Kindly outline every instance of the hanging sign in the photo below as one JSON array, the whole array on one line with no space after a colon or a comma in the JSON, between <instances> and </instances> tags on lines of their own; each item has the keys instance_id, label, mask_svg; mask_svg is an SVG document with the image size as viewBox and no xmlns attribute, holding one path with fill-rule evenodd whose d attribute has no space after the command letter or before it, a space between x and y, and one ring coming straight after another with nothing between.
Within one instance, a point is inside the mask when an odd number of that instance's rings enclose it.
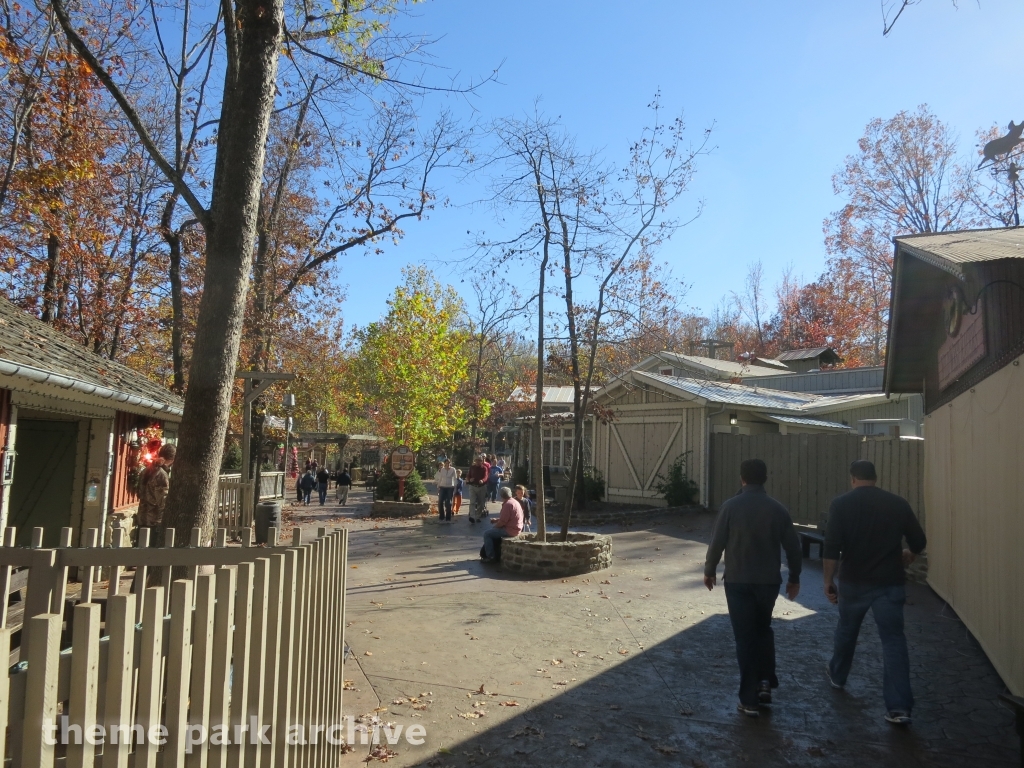
<instances>
[{"instance_id":1,"label":"hanging sign","mask_svg":"<svg viewBox=\"0 0 1024 768\"><path fill-rule=\"evenodd\" d=\"M415 470L415 453L407 446L403 445L395 448L391 455L391 465L394 475L399 478L406 478Z\"/></svg>"}]
</instances>

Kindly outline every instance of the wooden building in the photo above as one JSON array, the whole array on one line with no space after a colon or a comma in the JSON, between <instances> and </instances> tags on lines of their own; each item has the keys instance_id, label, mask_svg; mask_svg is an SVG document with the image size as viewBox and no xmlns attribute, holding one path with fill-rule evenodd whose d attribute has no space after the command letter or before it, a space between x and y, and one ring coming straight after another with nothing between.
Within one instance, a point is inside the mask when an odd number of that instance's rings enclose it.
<instances>
[{"instance_id":1,"label":"wooden building","mask_svg":"<svg viewBox=\"0 0 1024 768\"><path fill-rule=\"evenodd\" d=\"M856 435L860 421L876 419L902 420L909 411L908 398L890 398L880 391L825 394L756 387L752 385L664 375L634 368L602 388L595 397L598 403L612 412L615 418L595 425L592 464L604 474L609 502L665 504L653 485L679 455L686 455L688 477L698 483L702 504L709 504L711 435L810 434ZM789 378L783 374L770 380Z\"/></svg>"},{"instance_id":2,"label":"wooden building","mask_svg":"<svg viewBox=\"0 0 1024 768\"><path fill-rule=\"evenodd\" d=\"M1024 312L1024 229L1010 228L900 237L895 240L894 278L885 385L889 393L923 393L926 432L925 473L926 532L928 537L929 584L949 603L979 641L1012 693L1024 696L1024 500L1016 483L1024 473Z\"/></svg>"},{"instance_id":3,"label":"wooden building","mask_svg":"<svg viewBox=\"0 0 1024 768\"><path fill-rule=\"evenodd\" d=\"M72 527L76 544L85 528L97 528L108 532L113 524L129 527L137 506L133 473L140 457L139 430L159 429L167 440L174 442L183 404L177 396L133 370L95 354L0 297L0 444L3 448L0 501L0 528L16 526L20 543L27 543L33 527L45 528L44 544L55 547L62 527Z\"/></svg>"}]
</instances>

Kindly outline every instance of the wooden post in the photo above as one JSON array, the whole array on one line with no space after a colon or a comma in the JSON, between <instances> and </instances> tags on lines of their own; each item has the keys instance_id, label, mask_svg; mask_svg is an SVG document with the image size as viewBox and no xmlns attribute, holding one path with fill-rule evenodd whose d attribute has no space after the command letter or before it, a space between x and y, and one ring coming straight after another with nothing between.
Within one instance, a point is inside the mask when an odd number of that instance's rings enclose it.
<instances>
[{"instance_id":1,"label":"wooden post","mask_svg":"<svg viewBox=\"0 0 1024 768\"><path fill-rule=\"evenodd\" d=\"M104 748L102 768L127 768L131 744L131 708L134 661L134 622L136 594L108 596L106 623L109 637L107 658L104 724L107 729L107 741Z\"/></svg>"},{"instance_id":2,"label":"wooden post","mask_svg":"<svg viewBox=\"0 0 1024 768\"><path fill-rule=\"evenodd\" d=\"M96 576L97 569L93 566L88 566L79 571L81 579L81 603L91 603ZM97 528L87 529L83 546L86 548L94 548L98 546L98 536L99 532Z\"/></svg>"},{"instance_id":3,"label":"wooden post","mask_svg":"<svg viewBox=\"0 0 1024 768\"><path fill-rule=\"evenodd\" d=\"M236 572L234 568L222 567L216 571L216 604L213 635L213 651L210 688L210 725L211 733L219 726L226 727L230 725L229 703L231 670L231 656L233 644L235 599L236 591ZM227 751L226 747L211 744L208 753L207 764L209 768L227 768Z\"/></svg>"},{"instance_id":4,"label":"wooden post","mask_svg":"<svg viewBox=\"0 0 1024 768\"><path fill-rule=\"evenodd\" d=\"M261 725L270 725L272 729L272 747L263 746L261 765L266 765L274 762L274 742L279 739L283 740L283 734L279 735L276 726L276 715L281 693L279 683L282 667L282 637L284 630L282 622L282 613L284 605L285 555L276 553L270 557L268 565L269 575L268 597L266 607L266 648L263 675L264 693L263 697ZM274 533L278 529L271 529Z\"/></svg>"},{"instance_id":5,"label":"wooden post","mask_svg":"<svg viewBox=\"0 0 1024 768\"><path fill-rule=\"evenodd\" d=\"M232 728L232 742L236 728L248 727L245 704L248 700L248 692L253 599L254 565L250 563L241 563L237 569L237 582L235 595L233 653L232 652L230 724ZM228 768L241 768L244 746L232 744L228 751Z\"/></svg>"},{"instance_id":6,"label":"wooden post","mask_svg":"<svg viewBox=\"0 0 1024 768\"><path fill-rule=\"evenodd\" d=\"M0 629L7 628L7 620L8 604L12 574L12 566L4 566L0 568L0 593L2 593L2 605L0 605ZM2 546L6 548L14 547L16 536L16 528L11 527L7 527L4 531Z\"/></svg>"},{"instance_id":7,"label":"wooden post","mask_svg":"<svg viewBox=\"0 0 1024 768\"><path fill-rule=\"evenodd\" d=\"M170 610L171 590L171 583L173 575L173 566L165 566L162 576L162 584L164 591L164 597L165 601L164 610L164 615ZM175 545L176 533L176 529L172 528L164 528L164 549L173 549Z\"/></svg>"},{"instance_id":8,"label":"wooden post","mask_svg":"<svg viewBox=\"0 0 1024 768\"><path fill-rule=\"evenodd\" d=\"M142 621L141 655L139 661L137 691L137 712L136 721L145 731L143 742L137 746L135 751L134 768L157 768L159 745L149 737L152 729L160 725L161 701L161 677L163 657L164 627L163 609L165 604L163 586L145 588L140 602L143 606Z\"/></svg>"},{"instance_id":9,"label":"wooden post","mask_svg":"<svg viewBox=\"0 0 1024 768\"><path fill-rule=\"evenodd\" d=\"M26 768L50 768L54 765L56 736L57 694L62 617L57 614L44 614L27 619L26 624L32 623L34 642L28 650L28 669L25 692L24 713L21 759L20 764Z\"/></svg>"},{"instance_id":10,"label":"wooden post","mask_svg":"<svg viewBox=\"0 0 1024 768\"><path fill-rule=\"evenodd\" d=\"M198 580L196 586L193 634L193 648L190 691L189 725L200 725L205 733L209 734L211 698L211 688L214 648L214 631L216 604L215 599L217 577L213 575L201 575ZM186 765L190 768L207 768L207 745L205 744L186 756Z\"/></svg>"},{"instance_id":11,"label":"wooden post","mask_svg":"<svg viewBox=\"0 0 1024 768\"><path fill-rule=\"evenodd\" d=\"M19 656L20 661L27 661L31 635L34 625L28 620L36 616L51 613L51 606L53 589L56 578L56 551L51 549L37 549L32 555L32 564L30 565Z\"/></svg>"},{"instance_id":12,"label":"wooden post","mask_svg":"<svg viewBox=\"0 0 1024 768\"><path fill-rule=\"evenodd\" d=\"M9 722L9 714L11 701L10 690L10 674L4 669L0 677L0 755L4 755L6 748L6 735ZM8 659L10 655L11 629L3 626L0 630L0 658ZM6 604L4 612L6 614Z\"/></svg>"},{"instance_id":13,"label":"wooden post","mask_svg":"<svg viewBox=\"0 0 1024 768\"><path fill-rule=\"evenodd\" d=\"M170 635L168 639L168 655L166 665L166 724L168 731L167 744L163 753L163 768L184 768L186 739L188 726L187 712L189 699L189 686L192 651L192 628L193 580L175 580L172 586Z\"/></svg>"},{"instance_id":14,"label":"wooden post","mask_svg":"<svg viewBox=\"0 0 1024 768\"><path fill-rule=\"evenodd\" d=\"M80 726L82 735L81 744L69 743L67 747L67 768L92 768L95 763L94 747L86 736L92 727L97 724L97 697L99 682L99 644L101 607L97 604L82 603L74 607L74 621L71 666L71 683L69 703L69 724Z\"/></svg>"},{"instance_id":15,"label":"wooden post","mask_svg":"<svg viewBox=\"0 0 1024 768\"><path fill-rule=\"evenodd\" d=\"M132 591L137 595L137 609L136 622L141 622L143 617L143 613L146 600L142 597L146 590L146 586L148 571L147 565L138 565L136 569ZM138 529L137 536L137 548L142 549L149 549L151 541L151 529L144 527Z\"/></svg>"},{"instance_id":16,"label":"wooden post","mask_svg":"<svg viewBox=\"0 0 1024 768\"><path fill-rule=\"evenodd\" d=\"M246 718L245 722L250 725L250 737L245 748L245 767L261 765L262 749L258 739L251 731L252 725L258 729L262 724L262 714L266 668L267 627L270 575L268 558L259 558L255 560L252 600L251 632L248 667L249 674L248 693L244 710Z\"/></svg>"}]
</instances>

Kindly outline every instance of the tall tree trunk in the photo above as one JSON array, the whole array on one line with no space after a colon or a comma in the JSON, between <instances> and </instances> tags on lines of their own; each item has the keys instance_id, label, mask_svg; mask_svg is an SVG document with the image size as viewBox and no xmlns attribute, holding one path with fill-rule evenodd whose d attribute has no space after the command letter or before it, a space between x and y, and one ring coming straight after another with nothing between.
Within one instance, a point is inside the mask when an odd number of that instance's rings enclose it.
<instances>
[{"instance_id":1,"label":"tall tree trunk","mask_svg":"<svg viewBox=\"0 0 1024 768\"><path fill-rule=\"evenodd\" d=\"M164 237L169 247L169 263L168 274L170 286L171 306L172 313L171 324L171 351L173 375L173 383L172 388L179 394L183 394L185 389L185 378L183 344L183 334L184 312L181 273L181 236L179 232L170 232Z\"/></svg>"},{"instance_id":2,"label":"tall tree trunk","mask_svg":"<svg viewBox=\"0 0 1024 768\"><path fill-rule=\"evenodd\" d=\"M546 526L543 445L543 397L545 354L544 310L544 296L546 277L546 271L549 259L550 230L548 229L543 246L543 256L539 271L538 310L537 372L535 394L535 419L533 433L532 469L537 496L537 541L546 541ZM543 187L538 176L538 192L542 216L548 228L548 219L544 206Z\"/></svg>"},{"instance_id":3,"label":"tall tree trunk","mask_svg":"<svg viewBox=\"0 0 1024 768\"><path fill-rule=\"evenodd\" d=\"M228 21L225 26L229 49L212 197L206 227L206 266L175 467L175 479L168 498L165 524L177 529L177 540L187 544L191 527L200 527L209 538L216 522L216 492L244 318L246 293L250 279L270 115L273 110L283 11L283 0L239 0L236 4L237 22Z\"/></svg>"},{"instance_id":4,"label":"tall tree trunk","mask_svg":"<svg viewBox=\"0 0 1024 768\"><path fill-rule=\"evenodd\" d=\"M60 259L60 241L56 234L50 233L47 239L47 265L43 289L43 307L40 319L44 322L53 323L59 314L57 308L58 278Z\"/></svg>"}]
</instances>

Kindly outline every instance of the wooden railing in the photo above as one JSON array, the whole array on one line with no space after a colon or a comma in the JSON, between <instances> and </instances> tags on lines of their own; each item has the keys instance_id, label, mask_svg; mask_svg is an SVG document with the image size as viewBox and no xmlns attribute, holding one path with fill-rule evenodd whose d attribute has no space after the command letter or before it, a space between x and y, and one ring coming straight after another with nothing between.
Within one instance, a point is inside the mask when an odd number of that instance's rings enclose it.
<instances>
[{"instance_id":1,"label":"wooden railing","mask_svg":"<svg viewBox=\"0 0 1024 768\"><path fill-rule=\"evenodd\" d=\"M29 570L21 609L0 607L0 659L20 662L0 677L0 752L13 768L107 766L273 766L278 767L336 765L343 749L339 738L318 738L317 743L289 743L288 729L301 726L308 742L311 725L331 726L342 723L347 531L319 529L315 540L304 544L297 528L290 546L278 546L275 528L268 547L252 548L249 532L242 532L243 546L226 547L227 530L217 530L213 546L201 546L199 529L194 529L190 548L174 548L174 530L166 529L164 548L148 548L150 529L139 529L138 548L126 548L122 531L116 531L112 547L70 547L71 528L63 529L60 548L14 547L14 529L7 528L0 552L0 595L7 596L14 581L11 569ZM83 539L94 546L99 533L92 528ZM70 569L77 569L81 583L68 583ZM42 543L42 529L36 528L32 542Z\"/></svg>"},{"instance_id":2,"label":"wooden railing","mask_svg":"<svg viewBox=\"0 0 1024 768\"><path fill-rule=\"evenodd\" d=\"M236 538L241 530L251 527L253 519L253 502L252 482L243 484L239 473L220 475L218 487L218 527L226 528L230 538ZM260 477L260 500L284 499L286 495L286 476L284 472L263 472Z\"/></svg>"}]
</instances>

